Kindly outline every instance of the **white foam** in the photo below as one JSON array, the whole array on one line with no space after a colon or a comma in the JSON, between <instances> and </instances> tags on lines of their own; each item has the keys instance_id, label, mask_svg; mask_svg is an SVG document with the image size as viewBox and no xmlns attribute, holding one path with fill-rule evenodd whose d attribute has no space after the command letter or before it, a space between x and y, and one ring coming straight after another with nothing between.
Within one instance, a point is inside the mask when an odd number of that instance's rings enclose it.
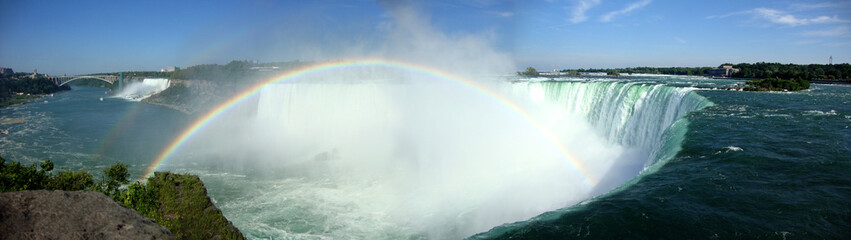
<instances>
[{"instance_id":1,"label":"white foam","mask_svg":"<svg viewBox=\"0 0 851 240\"><path fill-rule=\"evenodd\" d=\"M738 151L742 151L744 150L740 147L733 146L730 146L726 147L726 148L729 153L729 151L733 151L738 152Z\"/></svg>"},{"instance_id":2,"label":"white foam","mask_svg":"<svg viewBox=\"0 0 851 240\"><path fill-rule=\"evenodd\" d=\"M826 112L818 110L809 110L804 112L804 115L819 116L828 116L837 115L837 113L835 110L831 110Z\"/></svg>"},{"instance_id":3,"label":"white foam","mask_svg":"<svg viewBox=\"0 0 851 240\"><path fill-rule=\"evenodd\" d=\"M117 93L114 97L122 98L133 101L140 101L164 90L168 88L170 84L169 79L159 78L146 78L140 82L131 82Z\"/></svg>"}]
</instances>

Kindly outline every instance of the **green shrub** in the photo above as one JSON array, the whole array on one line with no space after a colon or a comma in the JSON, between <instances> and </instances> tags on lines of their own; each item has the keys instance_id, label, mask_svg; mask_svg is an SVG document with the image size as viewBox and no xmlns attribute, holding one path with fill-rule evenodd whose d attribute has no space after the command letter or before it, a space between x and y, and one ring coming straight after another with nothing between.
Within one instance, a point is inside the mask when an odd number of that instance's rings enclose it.
<instances>
[{"instance_id":1,"label":"green shrub","mask_svg":"<svg viewBox=\"0 0 851 240\"><path fill-rule=\"evenodd\" d=\"M53 169L53 164L49 159L42 163L38 165L34 163L29 166L25 166L18 162L12 162L7 165L6 160L0 157L0 192L44 189L50 178L49 174L47 172Z\"/></svg>"},{"instance_id":2,"label":"green shrub","mask_svg":"<svg viewBox=\"0 0 851 240\"><path fill-rule=\"evenodd\" d=\"M51 177L47 184L45 188L51 190L61 190L72 191L87 190L91 188L94 184L93 180L93 176L89 173L85 171L69 171L61 171Z\"/></svg>"}]
</instances>

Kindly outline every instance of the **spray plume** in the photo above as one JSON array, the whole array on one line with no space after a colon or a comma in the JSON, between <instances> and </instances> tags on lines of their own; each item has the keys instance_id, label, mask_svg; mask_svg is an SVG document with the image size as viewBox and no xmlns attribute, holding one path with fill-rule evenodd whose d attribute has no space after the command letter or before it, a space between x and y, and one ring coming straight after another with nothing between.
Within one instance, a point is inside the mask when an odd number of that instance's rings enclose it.
<instances>
[{"instance_id":1,"label":"spray plume","mask_svg":"<svg viewBox=\"0 0 851 240\"><path fill-rule=\"evenodd\" d=\"M599 138L581 116L554 115L553 106L515 99L535 120L545 124L550 135L558 136L557 142L545 137L529 120L506 108L492 98L459 87L453 81L389 66L366 66L335 71L318 72L266 87L250 102L236 106L200 132L174 157L173 168L206 166L226 175L201 175L209 179L215 176L240 176L227 179L225 186L239 185L239 194L216 197L227 215L250 235L266 236L302 234L354 238L407 238L413 236L441 239L465 237L505 223L524 220L549 210L561 208L587 198L592 190L582 184L585 178L570 165L558 148L582 146L576 155L585 162L589 171L602 176L623 150ZM386 45L364 56L386 58L434 68L477 81L497 92L511 93L506 80L499 76L515 69L508 55L493 50L485 37L473 35L449 36L431 27L426 19L409 5L387 5L391 20L383 25L387 34Z\"/></svg>"}]
</instances>

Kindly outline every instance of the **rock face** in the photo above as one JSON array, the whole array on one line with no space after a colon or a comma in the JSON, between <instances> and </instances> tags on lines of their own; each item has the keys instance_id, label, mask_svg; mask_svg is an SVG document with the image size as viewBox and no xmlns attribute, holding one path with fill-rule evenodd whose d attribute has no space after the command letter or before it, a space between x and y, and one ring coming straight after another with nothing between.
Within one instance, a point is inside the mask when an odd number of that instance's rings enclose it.
<instances>
[{"instance_id":1,"label":"rock face","mask_svg":"<svg viewBox=\"0 0 851 240\"><path fill-rule=\"evenodd\" d=\"M133 210L115 202L104 194L98 192L82 191L57 191L37 190L14 192L0 193L0 239L174 239L174 235L167 229L142 216Z\"/></svg>"},{"instance_id":2,"label":"rock face","mask_svg":"<svg viewBox=\"0 0 851 240\"><path fill-rule=\"evenodd\" d=\"M160 204L159 215L162 221L157 220L159 224L168 228L180 239L245 239L241 232L234 226L212 202L202 181L198 176L187 174L176 174L168 172L156 172L147 182L148 188L157 189Z\"/></svg>"}]
</instances>

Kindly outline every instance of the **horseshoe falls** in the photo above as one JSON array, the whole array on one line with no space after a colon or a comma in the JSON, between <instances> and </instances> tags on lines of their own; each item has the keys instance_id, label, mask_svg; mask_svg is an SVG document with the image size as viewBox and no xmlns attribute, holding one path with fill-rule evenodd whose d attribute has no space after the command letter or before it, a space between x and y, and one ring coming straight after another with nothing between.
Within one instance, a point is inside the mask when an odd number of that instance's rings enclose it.
<instances>
[{"instance_id":1,"label":"horseshoe falls","mask_svg":"<svg viewBox=\"0 0 851 240\"><path fill-rule=\"evenodd\" d=\"M710 101L694 92L692 87L675 87L653 82L599 81L586 82L571 81L535 81L513 84L514 90L527 94L534 102L555 106L549 110L558 114L583 116L590 124L594 126L594 130L610 142L629 149L612 167L611 172L604 179L596 194L603 193L637 175L639 171L656 163L670 158L679 151L679 147L688 124L687 120L681 118L687 113L712 105Z\"/></svg>"},{"instance_id":2,"label":"horseshoe falls","mask_svg":"<svg viewBox=\"0 0 851 240\"><path fill-rule=\"evenodd\" d=\"M530 92L546 93L555 88L562 88L557 95L537 94L542 101L565 99L561 105L572 111L589 113L587 119L610 140L626 145L639 146L648 161L642 173L611 191L578 204L550 211L526 220L503 224L488 231L474 235L470 239L615 239L631 236L642 239L733 238L737 237L770 239L808 238L842 239L851 234L848 222L851 179L846 173L851 167L851 129L851 96L848 85L814 85L810 90L795 92L745 92L720 90L738 83L733 81L681 77L649 76L630 76L630 83L568 83L529 83ZM663 116L680 115L660 136L658 126L672 118L654 118L647 115ZM580 93L589 93L601 102L585 103L574 99ZM631 107L636 111L621 111L632 115L617 115L604 109ZM648 105L648 100L669 94L668 99ZM669 88L646 82L664 83ZM607 99L621 99L606 103Z\"/></svg>"},{"instance_id":3,"label":"horseshoe falls","mask_svg":"<svg viewBox=\"0 0 851 240\"><path fill-rule=\"evenodd\" d=\"M683 116L713 104L690 88L669 86L661 83L602 80L589 82L573 81L525 81L500 84L497 92L510 98L524 113L518 113L492 97L450 84L407 82L294 82L267 87L256 99L223 116L189 143L179 158L188 160L170 164L167 168L199 174L210 187L211 195L227 216L248 236L254 238L323 238L397 239L402 238L455 239L467 237L503 224L527 220L545 212L572 206L582 201L611 191L676 154L688 126ZM214 137L221 130L233 136L223 139Z\"/></svg>"}]
</instances>

